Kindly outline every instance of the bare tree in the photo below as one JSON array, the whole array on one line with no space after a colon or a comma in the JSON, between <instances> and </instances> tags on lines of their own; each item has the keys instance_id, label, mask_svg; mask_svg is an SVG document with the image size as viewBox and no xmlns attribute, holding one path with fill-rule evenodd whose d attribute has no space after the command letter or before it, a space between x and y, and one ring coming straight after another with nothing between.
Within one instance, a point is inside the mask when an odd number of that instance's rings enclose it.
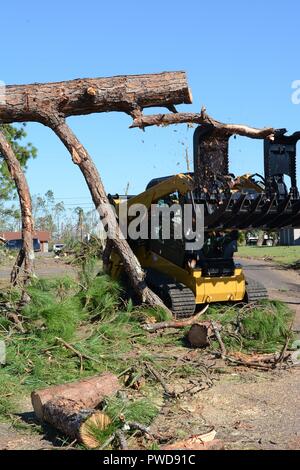
<instances>
[{"instance_id":1,"label":"bare tree","mask_svg":"<svg viewBox=\"0 0 300 470\"><path fill-rule=\"evenodd\" d=\"M31 199L30 193L26 178L21 166L8 140L5 138L4 134L0 129L0 152L6 162L10 174L15 183L19 197L22 221L22 234L23 244L20 250L11 274L11 281L14 286L17 282L23 263L24 265L24 275L22 280L25 285L28 282L32 275L34 270L34 262L33 239L34 226L33 221Z\"/></svg>"}]
</instances>

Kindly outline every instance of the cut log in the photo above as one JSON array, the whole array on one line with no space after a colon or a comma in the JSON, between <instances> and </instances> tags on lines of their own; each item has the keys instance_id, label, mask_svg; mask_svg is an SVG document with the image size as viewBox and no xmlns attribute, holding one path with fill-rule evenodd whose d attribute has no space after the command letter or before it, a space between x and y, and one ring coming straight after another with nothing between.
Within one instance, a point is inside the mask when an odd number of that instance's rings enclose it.
<instances>
[{"instance_id":1,"label":"cut log","mask_svg":"<svg viewBox=\"0 0 300 470\"><path fill-rule=\"evenodd\" d=\"M156 74L132 75L98 78L91 78L51 83L22 85L8 85L5 89L5 100L0 105L0 121L4 123L34 121L48 125L48 117L55 114L65 118L70 116L112 111L125 112L137 117L143 108L152 107L171 107L175 105L185 103L189 105L192 101L192 96L187 84L186 74L182 71L175 71Z\"/></svg>"},{"instance_id":2,"label":"cut log","mask_svg":"<svg viewBox=\"0 0 300 470\"><path fill-rule=\"evenodd\" d=\"M105 430L111 423L111 419L105 414L99 411L92 409L83 409L81 404L72 400L64 398L59 398L59 399L48 401L43 407L43 417L44 421L50 424L54 427L73 440L75 439L79 442L83 443L87 448L95 448L101 445L96 434L97 430Z\"/></svg>"},{"instance_id":3,"label":"cut log","mask_svg":"<svg viewBox=\"0 0 300 470\"><path fill-rule=\"evenodd\" d=\"M52 386L48 388L32 392L31 397L32 404L36 415L40 421L44 421L43 408L48 401L52 401L58 398L63 398L75 401L83 408L93 408L100 404L105 397L112 396L118 391L120 387L118 379L114 374L109 373L105 373L98 376L93 377L80 380L80 381L60 385Z\"/></svg>"},{"instance_id":4,"label":"cut log","mask_svg":"<svg viewBox=\"0 0 300 470\"><path fill-rule=\"evenodd\" d=\"M0 128L0 153L3 157L7 165L11 177L15 183L19 199L21 212L22 224L22 235L23 245L19 253L11 274L11 281L13 285L16 285L21 268L24 262L24 275L22 279L23 285L27 284L34 272L34 261L33 238L34 227L32 213L32 206L30 192L25 175L12 147L6 138ZM23 295L21 300L25 300L25 296Z\"/></svg>"},{"instance_id":5,"label":"cut log","mask_svg":"<svg viewBox=\"0 0 300 470\"><path fill-rule=\"evenodd\" d=\"M192 347L197 348L203 348L208 347L210 343L209 339L213 334L213 330L210 324L207 324L203 322L204 323L196 323L192 325L186 336L189 343Z\"/></svg>"}]
</instances>

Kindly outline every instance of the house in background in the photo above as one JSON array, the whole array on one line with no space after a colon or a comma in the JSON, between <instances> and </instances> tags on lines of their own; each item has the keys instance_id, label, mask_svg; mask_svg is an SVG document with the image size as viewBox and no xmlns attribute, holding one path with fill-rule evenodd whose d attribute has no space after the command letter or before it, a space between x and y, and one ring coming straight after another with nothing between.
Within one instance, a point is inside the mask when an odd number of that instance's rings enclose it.
<instances>
[{"instance_id":1,"label":"house in background","mask_svg":"<svg viewBox=\"0 0 300 470\"><path fill-rule=\"evenodd\" d=\"M33 238L38 240L40 242L41 252L45 253L49 251L49 247L50 233L47 231L35 231L33 237ZM4 239L6 242L11 241L18 241L22 240L22 236L21 232L0 232L0 239Z\"/></svg>"},{"instance_id":2,"label":"house in background","mask_svg":"<svg viewBox=\"0 0 300 470\"><path fill-rule=\"evenodd\" d=\"M280 230L280 245L295 246L300 246L300 228L296 229L292 228L285 228Z\"/></svg>"}]
</instances>

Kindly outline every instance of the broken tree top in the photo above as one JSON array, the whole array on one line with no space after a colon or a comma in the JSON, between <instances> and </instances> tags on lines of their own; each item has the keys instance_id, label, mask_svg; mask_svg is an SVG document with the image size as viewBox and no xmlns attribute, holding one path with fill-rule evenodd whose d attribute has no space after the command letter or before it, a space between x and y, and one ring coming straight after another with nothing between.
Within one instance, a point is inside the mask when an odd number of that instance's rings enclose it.
<instances>
[{"instance_id":1,"label":"broken tree top","mask_svg":"<svg viewBox=\"0 0 300 470\"><path fill-rule=\"evenodd\" d=\"M112 111L122 111L134 116L136 112L148 107L162 106L171 108L175 105L184 103L189 104L193 101L188 85L185 72L181 71L154 74L136 75L129 75L101 78L88 78L42 84L38 83L26 85L8 85L5 89L5 95L0 106L0 122L4 123L34 121L47 123L49 116L58 115L61 119L69 116Z\"/></svg>"},{"instance_id":2,"label":"broken tree top","mask_svg":"<svg viewBox=\"0 0 300 470\"><path fill-rule=\"evenodd\" d=\"M258 129L243 125L229 124L224 124L207 115L204 109L199 113L177 113L175 105L192 103L192 93L188 86L186 74L183 70L156 74L128 75L99 78L81 78L67 81L47 83L37 83L26 85L9 85L5 87L5 92L0 103L0 123L7 123L33 121L41 123L55 130L68 116L115 111L124 112L133 117L132 127L144 128L148 126L187 123L194 123L212 126L222 133L243 135L253 138L268 138L272 140L274 136L274 128ZM166 107L171 113L143 116L143 108Z\"/></svg>"}]
</instances>

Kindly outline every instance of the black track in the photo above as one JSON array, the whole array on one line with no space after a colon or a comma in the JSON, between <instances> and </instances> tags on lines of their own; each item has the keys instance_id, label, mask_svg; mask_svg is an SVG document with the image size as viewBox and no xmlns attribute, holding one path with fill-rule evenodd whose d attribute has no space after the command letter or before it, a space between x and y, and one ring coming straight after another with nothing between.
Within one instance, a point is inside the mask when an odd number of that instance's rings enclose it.
<instances>
[{"instance_id":1,"label":"black track","mask_svg":"<svg viewBox=\"0 0 300 470\"><path fill-rule=\"evenodd\" d=\"M254 279L247 278L246 281L246 300L248 303L257 302L264 299L268 299L268 295L267 290L264 285L258 282L253 280Z\"/></svg>"},{"instance_id":2,"label":"black track","mask_svg":"<svg viewBox=\"0 0 300 470\"><path fill-rule=\"evenodd\" d=\"M187 287L182 283L178 283L164 275L152 269L148 269L146 275L146 280L147 284L163 301L172 312L176 318L187 318L193 316L195 311L195 298L192 290Z\"/></svg>"}]
</instances>

